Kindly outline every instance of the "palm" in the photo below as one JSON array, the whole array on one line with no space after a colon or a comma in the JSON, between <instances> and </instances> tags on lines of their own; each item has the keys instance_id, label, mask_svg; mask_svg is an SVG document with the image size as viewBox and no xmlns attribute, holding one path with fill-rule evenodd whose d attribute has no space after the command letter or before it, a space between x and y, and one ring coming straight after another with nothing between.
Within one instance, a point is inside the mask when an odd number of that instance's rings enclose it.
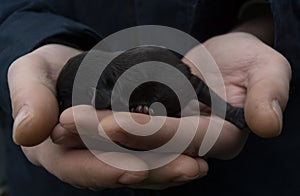
<instances>
[{"instance_id":1,"label":"palm","mask_svg":"<svg viewBox=\"0 0 300 196\"><path fill-rule=\"evenodd\" d=\"M228 100L231 104L245 106L245 114L247 122L252 131L260 136L267 137L278 135L280 132L282 124L282 110L285 106L288 99L289 83L291 76L290 66L286 59L280 54L268 46L252 35L245 33L233 33L223 36L215 37L204 44L210 52L219 66L225 82Z\"/></svg>"},{"instance_id":2,"label":"palm","mask_svg":"<svg viewBox=\"0 0 300 196\"><path fill-rule=\"evenodd\" d=\"M252 73L257 74L256 70L259 70L261 66L264 66L264 62L270 60L274 54L274 50L269 47L253 36L249 34L243 34L233 33L221 36L215 37L206 41L203 45L208 51L212 56L218 67L222 75L225 86L226 91L226 95L227 101L236 106L244 106L245 99L247 93L248 83ZM189 54L189 58L193 58L193 54ZM214 76L212 73L210 76Z\"/></svg>"}]
</instances>

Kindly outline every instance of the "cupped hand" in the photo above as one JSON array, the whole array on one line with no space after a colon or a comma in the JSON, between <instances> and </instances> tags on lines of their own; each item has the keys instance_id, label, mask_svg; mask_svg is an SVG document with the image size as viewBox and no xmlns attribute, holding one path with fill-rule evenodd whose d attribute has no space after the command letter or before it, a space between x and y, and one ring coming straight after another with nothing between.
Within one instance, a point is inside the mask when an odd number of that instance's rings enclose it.
<instances>
[{"instance_id":1,"label":"cupped hand","mask_svg":"<svg viewBox=\"0 0 300 196\"><path fill-rule=\"evenodd\" d=\"M111 157L119 164L123 165L130 164L130 167L135 167L137 171L130 171L114 167L98 159L87 148L76 148L79 146L66 147L55 144L49 139L50 134L59 127L58 122L59 113L55 87L57 78L60 71L69 58L76 55L82 51L62 45L50 44L41 47L30 53L18 59L11 65L8 75L8 79L11 96L13 112L13 116L15 119L13 133L14 140L17 144L22 145L22 149L29 160L36 165L43 167L51 173L63 181L78 187L96 189L121 187L122 186L130 186L140 188L145 188L160 189L181 184L202 176L206 174L208 169L206 162L200 159L193 159L187 156L181 156L167 165L150 171L146 163L139 158L129 154L116 152L107 152L99 151L98 154L102 156ZM79 141L77 137L72 137L73 144Z\"/></svg>"},{"instance_id":2,"label":"cupped hand","mask_svg":"<svg viewBox=\"0 0 300 196\"><path fill-rule=\"evenodd\" d=\"M192 180L200 178L206 175L208 171L208 166L205 160L199 157L193 158L189 156L177 154L152 153L148 154L141 152L141 154L136 154L134 150L128 153L120 152L123 150L112 152L106 146L107 138L103 138L99 134L98 130L99 122L105 121L103 124L105 130L106 125L110 129L115 129L117 124L112 118L112 112L108 110L97 110L95 115L95 110L92 106L80 105L68 109L63 112L60 118L61 123L56 126L51 135L52 141L57 144L57 148L73 150L78 149L87 151L92 156L89 150L85 150L87 145L93 152L97 151L98 163L107 165L106 167L111 164L112 168L121 163L120 169L115 169L126 172L122 169L136 167L143 174L143 179L137 180L133 183L126 182L127 186L135 188L161 189L186 183ZM149 159L144 158L149 155L152 159L156 159L152 163L148 163ZM165 161L164 161L169 155L176 158ZM145 169L137 167L133 164L142 165ZM106 172L105 170L101 170L102 174ZM98 180L100 186L102 180ZM115 185L120 186L117 181ZM104 155L105 159L100 158ZM113 164L109 161L106 160L112 160ZM94 155L93 159L97 159ZM100 179L101 175L97 176ZM102 149L104 151L98 151Z\"/></svg>"},{"instance_id":3,"label":"cupped hand","mask_svg":"<svg viewBox=\"0 0 300 196\"><path fill-rule=\"evenodd\" d=\"M262 137L272 137L280 134L282 126L282 112L288 100L289 88L289 83L291 76L290 65L284 57L273 49L249 33L235 32L211 38L204 43L204 45L214 59L219 68L224 81L227 101L233 105L245 108L245 117L251 131ZM194 138L183 153L193 156L198 156L200 148L208 128L210 117L202 115L197 117L193 116L188 116L181 118L167 118L164 124L155 134L145 137L132 134L118 125L115 118L111 114L101 120L102 128L111 139L116 142L130 148L141 149L151 149L159 147L171 139L178 130L178 126L181 120L191 125L198 119L197 131ZM238 154L246 141L248 134L248 130L240 130L230 123L225 122L218 138L212 149L206 155L210 157L225 159L232 158ZM200 53L203 49L202 46L197 46L188 53L183 61L190 66L194 74L202 78L203 74L209 74L210 77L214 77L214 73L201 73L195 68L195 64L201 63ZM61 125L75 124L75 119L71 112L67 112L61 116ZM136 122L145 123L149 121L149 116L141 114L131 114ZM134 123L126 120L127 116L124 112L119 115L121 122L127 122L127 127L135 129ZM54 131L55 139L69 134L68 127L64 127L61 131ZM59 144L67 144L68 139L66 139ZM159 121L161 117L151 117L155 120ZM79 124L84 122L84 120L79 120ZM178 145L182 142L178 139ZM185 133L189 134L188 128ZM72 130L76 133L76 128ZM83 110L83 113L88 112Z\"/></svg>"},{"instance_id":4,"label":"cupped hand","mask_svg":"<svg viewBox=\"0 0 300 196\"><path fill-rule=\"evenodd\" d=\"M35 165L43 167L64 182L79 188L88 188L94 190L98 190L110 188L127 187L157 189L161 189L182 184L206 175L208 168L206 162L201 159L195 159L183 155L166 165L155 169L150 169L146 163L138 157L127 153L115 152L93 151L92 154L90 150L83 148L70 148L55 144L49 139L34 147L23 147L23 150L28 159ZM104 157L107 159L113 160L117 165L113 166L106 162L101 160L99 157ZM126 167L130 168L134 168L134 170L121 169Z\"/></svg>"},{"instance_id":5,"label":"cupped hand","mask_svg":"<svg viewBox=\"0 0 300 196\"><path fill-rule=\"evenodd\" d=\"M81 52L80 51L66 46L55 44L50 44L41 47L28 54L21 57L14 61L10 67L8 73L8 81L14 118L13 137L15 143L25 146L31 146L36 145L48 138L52 130L58 122L58 104L56 98L56 91L55 87L57 78L60 71L69 58Z\"/></svg>"},{"instance_id":6,"label":"cupped hand","mask_svg":"<svg viewBox=\"0 0 300 196\"><path fill-rule=\"evenodd\" d=\"M282 112L287 104L289 93L289 84L291 77L291 69L287 60L279 53L254 36L248 33L238 32L233 32L222 36L215 37L205 42L204 45L215 60L218 65L223 77L226 88L227 100L233 105L240 106L244 106L246 120L251 131L262 137L271 137L280 135L282 127Z\"/></svg>"},{"instance_id":7,"label":"cupped hand","mask_svg":"<svg viewBox=\"0 0 300 196\"><path fill-rule=\"evenodd\" d=\"M208 74L212 82L218 75L214 73L201 73L195 68L197 64L201 64L203 59L202 57L203 46L206 48L217 64L224 81L226 94L226 100L233 105L239 107L244 107L245 111L245 117L250 130L259 136L264 137L274 137L280 134L282 127L282 112L287 104L289 92L289 84L291 77L291 69L287 60L279 53L254 36L248 33L238 32L233 32L223 35L214 37L206 41L202 46L200 45L192 49L185 57L183 61L191 67L193 73L198 76L203 78L204 74ZM120 142L130 147L135 148L149 149L168 141L177 130L179 121L182 120L193 122L196 117L186 117L179 119L167 118L166 122L159 132L149 137L138 137L127 132L118 127L107 129L114 141ZM217 158L232 158L239 153L247 139L248 130L239 130L229 122L225 122L218 139L212 149L208 152L207 156ZM186 154L197 156L207 130L210 119L206 116L200 116L196 135L194 139L185 151ZM147 117L142 117L138 114L137 119L143 118L145 122Z\"/></svg>"}]
</instances>

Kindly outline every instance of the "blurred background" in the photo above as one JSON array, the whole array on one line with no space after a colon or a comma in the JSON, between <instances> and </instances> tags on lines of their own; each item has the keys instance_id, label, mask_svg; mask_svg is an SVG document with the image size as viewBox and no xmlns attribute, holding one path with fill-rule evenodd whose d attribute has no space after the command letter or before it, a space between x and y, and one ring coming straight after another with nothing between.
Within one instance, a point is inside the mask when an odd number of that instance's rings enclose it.
<instances>
[{"instance_id":1,"label":"blurred background","mask_svg":"<svg viewBox=\"0 0 300 196\"><path fill-rule=\"evenodd\" d=\"M3 137L1 133L0 134L0 196L8 196L6 184L5 182L6 182L5 172L4 165L4 154Z\"/></svg>"}]
</instances>

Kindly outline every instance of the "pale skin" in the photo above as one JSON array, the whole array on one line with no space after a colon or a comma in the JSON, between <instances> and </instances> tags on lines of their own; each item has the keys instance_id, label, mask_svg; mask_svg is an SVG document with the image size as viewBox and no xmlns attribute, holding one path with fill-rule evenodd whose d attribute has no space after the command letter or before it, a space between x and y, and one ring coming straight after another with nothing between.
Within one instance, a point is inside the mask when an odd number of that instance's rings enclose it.
<instances>
[{"instance_id":1,"label":"pale skin","mask_svg":"<svg viewBox=\"0 0 300 196\"><path fill-rule=\"evenodd\" d=\"M252 35L245 33L234 32L226 35L215 37L204 43L204 44L216 61L220 68L226 87L227 98L230 103L236 106L245 107L245 115L249 126L254 133L262 137L271 137L279 135L282 127L282 111L288 99L288 95L290 75L290 68L288 63L285 58L268 46ZM117 123L113 116L109 115L103 118L103 111L98 111L98 119L102 119L100 129L104 129L111 139L124 145L132 148L145 149L151 149L164 144L171 138L177 130L178 126L180 120L193 121L196 116L185 117L181 119L175 118L167 118L164 126L157 133L147 137L142 137L129 133L121 128ZM241 131L227 121L225 123L218 141L206 156L223 159L229 159L234 157L240 152L249 133L245 130ZM55 128L52 137L54 141L62 145L69 146L83 146L80 140L74 140L74 134L70 137L65 137L61 140L56 139L61 137L65 134L76 133L75 122L72 109L67 109L60 118L61 126ZM193 141L186 150L185 154L197 156L198 150L209 123L209 117L200 115L198 131ZM75 106L78 116L75 121L87 130L97 130L97 124L85 117L93 115L93 109L89 106ZM149 121L149 116L141 114L132 114L136 121L140 123L145 123ZM191 66L195 74L201 75ZM231 50L230 54L222 52ZM191 58L194 52L187 55ZM95 135L97 131L88 133ZM134 127L133 122L129 127ZM197 47L193 50L197 53ZM161 117L154 117L156 119Z\"/></svg>"},{"instance_id":2,"label":"pale skin","mask_svg":"<svg viewBox=\"0 0 300 196\"><path fill-rule=\"evenodd\" d=\"M191 121L195 118L199 118L200 123L197 129L197 134L185 152L172 162L160 168L152 170L147 170L147 164L137 157L129 154L115 152L110 155L118 158L121 163L135 164L138 169L143 167L144 171L127 171L110 166L100 161L85 148L77 148L83 146L76 129L72 108L66 110L60 117L58 125L58 107L55 95L55 83L60 70L67 60L81 51L65 46L54 44L50 44L41 47L30 53L16 60L11 66L8 73L8 78L13 110L13 116L15 120L13 134L14 141L22 146L24 153L31 162L43 167L63 181L79 187L98 189L126 186L138 188L145 188L160 189L185 183L203 176L208 172L208 165L203 159L197 156L197 152L207 128L209 117L205 116L194 116L186 117L182 120ZM264 137L272 137L280 134L282 126L282 112L288 100L289 83L291 76L290 65L283 56L252 35L247 33L236 32L208 39L204 44L215 60L219 67L225 82L228 101L233 105L245 107L245 114L248 125L255 134ZM129 134L118 126L109 111L97 111L97 115L104 130L112 139L130 147L147 149L163 143L168 140L177 129L177 125L180 119L172 118L167 118L165 124L160 131L150 137L142 138ZM207 155L211 157L226 159L232 158L240 152L247 138L248 132L239 130L231 124L226 122L217 143ZM89 106L75 106L81 115L77 122L93 133L98 133L99 123L89 122L87 116L94 110ZM148 121L149 116L141 114L133 114L133 118L142 123Z\"/></svg>"},{"instance_id":3,"label":"pale skin","mask_svg":"<svg viewBox=\"0 0 300 196\"><path fill-rule=\"evenodd\" d=\"M160 189L181 184L200 177L207 173L208 167L205 161L199 158L194 158L184 155L179 156L177 159L165 166L154 170L147 170L147 163L132 155L121 153L111 153L111 156L117 157L119 162L125 164L136 165L136 168L141 168L145 171L127 171L110 166L100 161L87 149L81 149L69 148L53 143L49 137L54 127L57 126L58 114L58 107L55 95L55 81L60 70L67 60L71 57L79 53L80 51L66 46L51 44L39 48L31 53L20 58L13 63L10 68L8 73L12 104L13 106L13 115L15 119L13 134L14 141L18 144L23 145L22 149L29 160L36 165L42 166L63 181L78 187L97 189L118 187L125 186L134 186L140 188L149 188ZM104 113L99 112L100 115L108 115ZM40 143L42 143L33 147L33 145ZM18 113L19 117L15 117Z\"/></svg>"}]
</instances>

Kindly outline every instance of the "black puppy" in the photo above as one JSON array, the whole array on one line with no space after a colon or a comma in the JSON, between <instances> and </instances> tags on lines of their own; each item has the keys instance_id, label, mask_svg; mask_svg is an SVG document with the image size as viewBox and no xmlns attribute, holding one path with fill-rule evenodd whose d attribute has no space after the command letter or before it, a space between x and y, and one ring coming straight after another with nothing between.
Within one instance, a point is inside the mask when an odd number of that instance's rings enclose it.
<instances>
[{"instance_id":1,"label":"black puppy","mask_svg":"<svg viewBox=\"0 0 300 196\"><path fill-rule=\"evenodd\" d=\"M198 100L210 107L212 97L218 102L226 105L226 110L225 119L241 129L248 127L245 120L243 108L234 107L228 103L211 90L201 79L191 73L190 68L181 61L181 55L167 49L161 47L151 46L144 46L131 49L119 55L110 62L103 71L96 87L94 87L93 95L90 95L90 102L81 104L91 104L97 109L111 109L112 102L116 102L121 103L123 110L127 109L132 112L136 112L154 115L162 115L161 111L156 111L150 108L151 103L159 102L165 106L167 116L174 117L180 117L181 113L181 109L179 100L173 89L162 83L153 81L153 76L164 74L174 85L184 99L180 99L182 106L186 106L193 96L186 92L187 84L179 80L172 74L161 73L161 70L157 70L155 66L155 62L159 62L171 65L186 77L194 89L196 93ZM72 106L72 93L74 80L79 67L88 52L84 52L70 59L63 68L57 80L57 96L61 112L67 108ZM112 97L112 90L120 76L126 71L133 66L145 62L152 62L150 72L142 69L136 70L130 75L125 78L126 82L118 84L116 96ZM123 99L122 95L131 89L141 76L147 82L143 83L133 90L132 94L130 95L129 102ZM97 51L93 51L89 58L93 58L97 59ZM217 108L214 114L221 115Z\"/></svg>"}]
</instances>

